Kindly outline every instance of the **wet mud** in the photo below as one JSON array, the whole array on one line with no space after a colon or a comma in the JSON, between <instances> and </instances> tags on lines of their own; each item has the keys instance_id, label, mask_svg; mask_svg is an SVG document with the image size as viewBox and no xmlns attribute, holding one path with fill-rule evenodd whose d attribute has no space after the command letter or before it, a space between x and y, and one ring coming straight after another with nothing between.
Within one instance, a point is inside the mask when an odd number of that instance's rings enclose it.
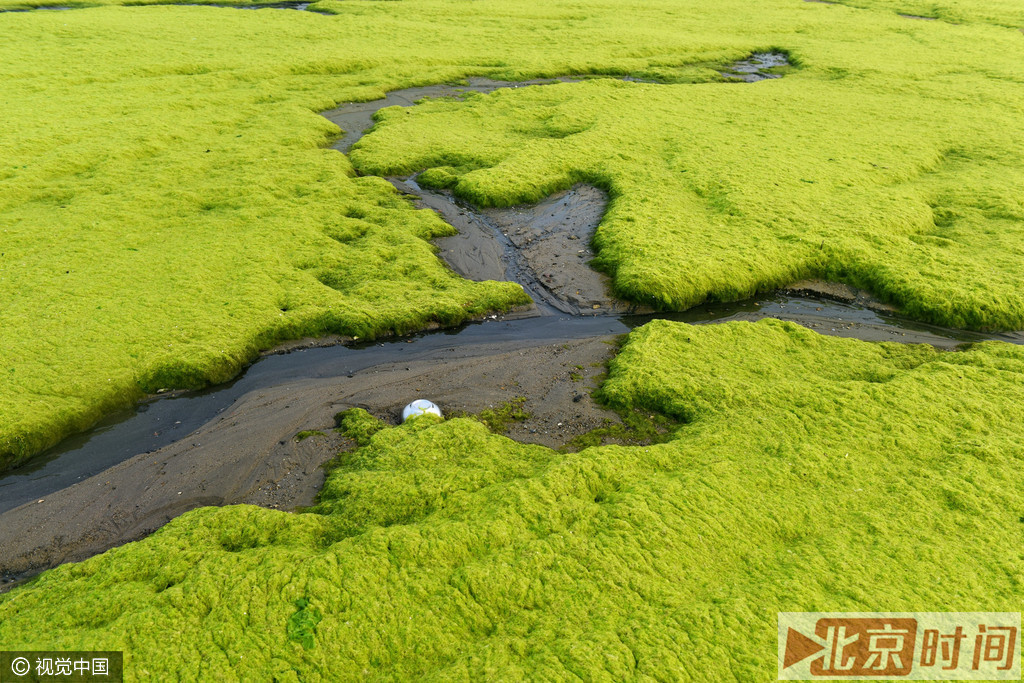
<instances>
[{"instance_id":1,"label":"wet mud","mask_svg":"<svg viewBox=\"0 0 1024 683\"><path fill-rule=\"evenodd\" d=\"M440 256L457 274L472 280L503 280L518 282L534 301L539 314L565 313L573 315L630 314L653 311L614 299L610 293L610 281L607 276L592 269L589 264L592 258L591 239L607 208L608 198L605 192L590 185L578 184L537 204L501 209L478 209L455 198L447 191L430 191L419 186L413 178L390 178L397 189L416 198L417 206L434 210L459 231L458 235L435 240Z\"/></svg>"},{"instance_id":2,"label":"wet mud","mask_svg":"<svg viewBox=\"0 0 1024 683\"><path fill-rule=\"evenodd\" d=\"M507 434L518 440L557 447L617 416L596 404L590 395L618 336L653 319L653 315L593 316L550 315L506 321L499 316L455 330L444 330L371 344L304 347L300 340L290 352L264 356L235 381L206 391L155 399L115 423L81 436L77 447L52 452L0 479L0 590L51 566L81 559L144 536L178 515L198 506L249 503L286 511L311 503L324 480L322 465L349 444L332 430L334 413L356 405L391 423L397 423L402 407L415 398L430 398L447 414L479 412L522 396L531 419L513 424ZM916 326L859 306L816 299L775 295L757 300L700 306L687 312L656 316L696 324L775 318L797 322L824 334L869 340L929 343L948 350L993 336ZM298 442L296 435L304 431L321 432Z\"/></svg>"},{"instance_id":3,"label":"wet mud","mask_svg":"<svg viewBox=\"0 0 1024 683\"><path fill-rule=\"evenodd\" d=\"M652 310L613 298L608 277L590 268L592 237L607 207L608 197L602 190L580 183L537 204L506 209L479 209L458 200L448 191L433 191L419 186L415 177L387 179L402 193L415 197L418 207L433 209L458 231L457 235L436 240L440 257L460 276L476 281L493 280L518 282L531 297L540 313L560 312L575 315L633 314ZM553 79L514 82L471 77L465 85L442 84L391 91L384 98L362 103L347 103L321 114L344 131L332 148L345 153L372 127L374 114L382 108L393 106L408 107L428 98L460 98L472 93L488 93L498 89L576 81L582 77L570 76ZM730 64L721 74L728 79L750 83L782 76L768 70L790 64L785 54L776 52L752 54L750 58Z\"/></svg>"},{"instance_id":4,"label":"wet mud","mask_svg":"<svg viewBox=\"0 0 1024 683\"><path fill-rule=\"evenodd\" d=\"M178 443L204 443L194 438L198 430L215 423L245 395L296 381L337 378L342 382L373 373L379 366L425 360L441 364L471 348L516 349L531 345L571 341L624 334L656 317L694 324L709 324L739 320L754 321L767 317L793 321L825 334L868 340L928 344L950 351L965 343L994 339L1024 344L1024 333L984 334L938 328L879 313L854 304L781 294L729 304L705 304L682 313L585 317L558 315L532 317L496 316L452 330L442 330L379 342L354 345L342 338L303 340L288 343L280 353L268 353L233 381L204 390L159 396L111 418L90 430L69 439L25 465L0 476L0 513L45 497L97 475L138 454L151 453ZM398 392L387 410L395 415L418 392ZM321 428L318 424L286 425L284 431ZM525 377L538 374L530 365L516 368ZM459 408L473 413L488 406L466 406ZM4 525L0 515L0 548ZM265 419L273 421L276 415L267 413Z\"/></svg>"},{"instance_id":5,"label":"wet mud","mask_svg":"<svg viewBox=\"0 0 1024 683\"><path fill-rule=\"evenodd\" d=\"M399 423L401 407L414 397L428 397L450 415L497 407L523 396L530 418L514 423L507 434L518 440L555 447L618 418L595 403L589 395L614 348L614 336L604 335L577 340L522 340L436 347L422 353L410 352L399 362L385 362L355 373L331 377L294 380L244 393L228 410L179 441L150 453L143 453L69 487L47 494L0 515L0 574L9 586L28 574L69 561L76 561L144 536L184 512L200 506L249 503L286 511L311 504L325 479L321 465L352 444L333 429L335 413L358 405L393 424ZM296 434L312 431L312 435L298 441Z\"/></svg>"}]
</instances>

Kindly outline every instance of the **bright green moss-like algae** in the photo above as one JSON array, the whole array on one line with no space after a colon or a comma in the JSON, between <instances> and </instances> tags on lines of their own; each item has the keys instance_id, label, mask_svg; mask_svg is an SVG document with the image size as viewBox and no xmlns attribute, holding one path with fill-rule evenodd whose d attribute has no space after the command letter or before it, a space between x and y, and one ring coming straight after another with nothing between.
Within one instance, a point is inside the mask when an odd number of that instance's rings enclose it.
<instances>
[{"instance_id":1,"label":"bright green moss-like algae","mask_svg":"<svg viewBox=\"0 0 1024 683\"><path fill-rule=\"evenodd\" d=\"M338 131L313 113L342 101L375 99L392 89L482 75L513 79L568 74L630 74L661 80L663 85L599 81L512 92L386 114L353 156L364 170L390 173L434 166L433 178L484 205L532 200L581 179L610 188L614 204L596 236L599 266L612 273L619 294L667 308L683 308L707 298L733 299L813 274L868 287L921 319L963 327L1022 328L1021 81L1022 38L1007 7L965 14L964 25L906 20L886 6L870 9L784 1L758 3L754 22L749 3L568 3L411 1L383 3L326 1L317 4L336 15L191 7L116 7L0 15L6 38L0 48L4 125L0 133L0 470L152 391L226 380L258 352L283 339L331 332L366 337L448 323L525 301L515 284L463 282L440 264L426 240L450 230L430 213L416 212L380 179L356 177L346 157L322 148ZM786 50L798 66L781 79L754 84L724 84L713 67L771 48Z\"/></svg>"},{"instance_id":2,"label":"bright green moss-like algae","mask_svg":"<svg viewBox=\"0 0 1024 683\"><path fill-rule=\"evenodd\" d=\"M399 428L385 428L364 412L349 412L341 424L363 444L340 458L313 513L291 514L248 506L200 509L181 516L148 538L78 564L62 566L0 598L0 641L8 648L124 649L130 678L275 678L282 680L393 678L628 679L768 680L776 675L776 612L783 610L1021 610L1021 541L1024 492L1018 471L1024 454L1024 349L990 342L961 352L824 337L790 323L766 321L698 327L655 321L631 334L602 390L615 407L652 409L685 421L671 442L644 447L603 446L569 454L509 441L472 419L421 418Z\"/></svg>"},{"instance_id":3,"label":"bright green moss-like algae","mask_svg":"<svg viewBox=\"0 0 1024 683\"><path fill-rule=\"evenodd\" d=\"M948 58L950 43L976 29L938 25L930 37L892 25L882 38L858 34L839 45L834 34L799 40L772 33L770 45L790 45L798 67L779 79L750 84L656 84L602 80L500 91L461 102L440 100L409 109L392 108L378 113L379 125L350 154L357 168L375 174L405 174L423 168L422 184L445 187L478 204L512 205L536 200L583 180L608 189L613 201L595 237L596 266L611 273L619 296L662 308L683 310L706 300L734 300L810 277L842 281L870 290L915 317L955 328L1024 328L1024 298L1020 266L1024 252L1023 96L1018 68L985 49L971 67L959 52L955 65ZM996 29L1014 40L1014 62L1024 56L1024 36Z\"/></svg>"}]
</instances>

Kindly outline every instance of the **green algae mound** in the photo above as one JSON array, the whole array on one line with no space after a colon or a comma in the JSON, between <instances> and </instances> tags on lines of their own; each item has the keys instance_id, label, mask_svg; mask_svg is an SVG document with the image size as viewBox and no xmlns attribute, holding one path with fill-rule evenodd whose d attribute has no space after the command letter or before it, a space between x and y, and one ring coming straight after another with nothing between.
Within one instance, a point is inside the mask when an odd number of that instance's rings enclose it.
<instances>
[{"instance_id":1,"label":"green algae mound","mask_svg":"<svg viewBox=\"0 0 1024 683\"><path fill-rule=\"evenodd\" d=\"M443 187L476 204L505 206L535 201L582 180L608 189L612 202L594 238L597 267L610 273L619 296L663 309L682 310L709 300L737 300L808 277L840 281L872 291L917 319L957 328L1024 329L1024 291L1020 266L1024 250L1024 150L1024 83L1019 66L1024 57L1024 35L982 24L958 26L940 22L911 22L895 14L855 11L840 7L802 15L803 36L771 16L759 22L765 46L785 46L796 66L781 78L754 83L644 83L601 80L506 90L457 101L441 100L378 112L376 127L350 152L355 167L372 174L403 175L424 169L422 184ZM986 41L986 35L999 44L961 51L950 46Z\"/></svg>"},{"instance_id":2,"label":"green algae mound","mask_svg":"<svg viewBox=\"0 0 1024 683\"><path fill-rule=\"evenodd\" d=\"M1024 447L1024 349L990 342L959 352L824 337L789 323L764 321L704 326L655 321L631 333L602 390L613 405L663 412L685 421L671 442L647 447L596 447L569 455L499 437L475 420L423 418L389 429L358 409L345 415L344 428L361 435L363 445L340 458L313 513L292 514L246 506L198 509L175 520L151 536L78 564L61 566L0 597L0 642L10 649L124 649L129 679L205 679L352 680L370 678L628 679L769 680L776 675L776 613L783 610L1020 611L1023 597L1020 548L1024 493L1019 474Z\"/></svg>"},{"instance_id":3,"label":"green algae mound","mask_svg":"<svg viewBox=\"0 0 1024 683\"><path fill-rule=\"evenodd\" d=\"M999 26L1024 30L1024 6L1014 0L991 0L987 2L977 2L970 0L827 0L831 3L866 9L888 11L910 20L921 19L939 20L957 24L970 23L987 23Z\"/></svg>"}]
</instances>

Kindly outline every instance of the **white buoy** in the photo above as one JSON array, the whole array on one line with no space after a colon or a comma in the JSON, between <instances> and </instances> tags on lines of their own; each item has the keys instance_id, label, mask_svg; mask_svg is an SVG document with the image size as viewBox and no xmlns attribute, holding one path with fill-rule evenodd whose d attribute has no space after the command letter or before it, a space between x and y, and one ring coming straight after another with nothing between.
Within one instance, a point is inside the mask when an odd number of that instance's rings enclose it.
<instances>
[{"instance_id":1,"label":"white buoy","mask_svg":"<svg viewBox=\"0 0 1024 683\"><path fill-rule=\"evenodd\" d=\"M431 414L440 417L442 416L440 408L435 404L428 400L422 399L418 399L407 405L402 412L402 417L403 423L414 417L427 414Z\"/></svg>"}]
</instances>

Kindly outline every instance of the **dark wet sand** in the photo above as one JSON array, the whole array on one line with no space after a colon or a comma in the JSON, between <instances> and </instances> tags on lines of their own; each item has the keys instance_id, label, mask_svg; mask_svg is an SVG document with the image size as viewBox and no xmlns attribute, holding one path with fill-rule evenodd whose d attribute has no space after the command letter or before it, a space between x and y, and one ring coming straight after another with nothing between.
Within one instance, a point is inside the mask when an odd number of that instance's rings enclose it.
<instances>
[{"instance_id":1,"label":"dark wet sand","mask_svg":"<svg viewBox=\"0 0 1024 683\"><path fill-rule=\"evenodd\" d=\"M611 296L609 278L591 268L591 239L607 208L608 198L604 191L586 184L578 184L536 204L500 209L479 209L457 201L449 192L425 190L413 179L391 178L397 190L415 196L417 206L434 210L459 231L458 235L435 240L440 256L458 275L473 280L502 280L518 282L539 306L539 314L556 311L573 315L601 315L651 313L650 309L618 300Z\"/></svg>"},{"instance_id":2,"label":"dark wet sand","mask_svg":"<svg viewBox=\"0 0 1024 683\"><path fill-rule=\"evenodd\" d=\"M589 264L594 255L591 249L591 239L607 208L608 198L604 191L590 185L578 184L567 191L558 193L536 205L515 207L507 209L489 209L484 212L494 227L511 242L524 264L522 268L536 285L575 315L599 315L646 312L651 311L615 299L610 294L610 281L608 277L593 270Z\"/></svg>"}]
</instances>

